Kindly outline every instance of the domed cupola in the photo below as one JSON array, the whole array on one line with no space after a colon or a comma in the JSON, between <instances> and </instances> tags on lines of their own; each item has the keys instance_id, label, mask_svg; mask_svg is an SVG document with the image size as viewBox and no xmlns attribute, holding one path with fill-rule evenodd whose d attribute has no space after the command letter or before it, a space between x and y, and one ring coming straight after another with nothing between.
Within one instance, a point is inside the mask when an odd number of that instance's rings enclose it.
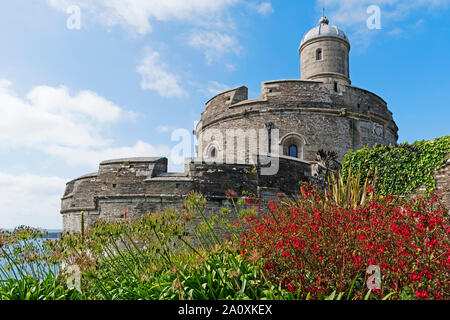
<instances>
[{"instance_id":1,"label":"domed cupola","mask_svg":"<svg viewBox=\"0 0 450 320\"><path fill-rule=\"evenodd\" d=\"M306 33L303 38L301 42L300 47L307 42L311 40L316 39L323 37L335 37L341 39L345 41L350 45L349 41L346 35L342 30L335 26L330 26L329 21L326 17L322 17L319 21L319 25Z\"/></svg>"},{"instance_id":2,"label":"domed cupola","mask_svg":"<svg viewBox=\"0 0 450 320\"><path fill-rule=\"evenodd\" d=\"M314 80L344 85L347 85L351 83L349 75L349 59L350 43L344 31L335 26L330 26L327 18L324 15L319 21L319 25L309 31L304 35L299 48L299 52L301 56L301 65L302 79L307 80Z\"/></svg>"}]
</instances>

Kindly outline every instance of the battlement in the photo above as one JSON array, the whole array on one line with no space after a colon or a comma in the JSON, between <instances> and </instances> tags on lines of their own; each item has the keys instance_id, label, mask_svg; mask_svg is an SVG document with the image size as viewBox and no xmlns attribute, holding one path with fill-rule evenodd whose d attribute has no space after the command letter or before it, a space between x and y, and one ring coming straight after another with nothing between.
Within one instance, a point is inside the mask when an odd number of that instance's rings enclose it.
<instances>
[{"instance_id":1,"label":"battlement","mask_svg":"<svg viewBox=\"0 0 450 320\"><path fill-rule=\"evenodd\" d=\"M260 156L264 161L254 165L246 164L231 164L209 163L203 162L198 159L186 159L185 173L175 173L161 172L157 175L152 176L149 171L145 174L139 172L150 164L158 164L165 165L167 158L147 159L122 159L105 161L100 164L99 173L92 174L81 177L68 183L62 202L63 225L65 231L77 231L80 227L80 211L85 212L86 227L101 219L110 220L123 219L123 213L127 211L127 217L135 218L143 215L148 212L160 213L170 208L179 209L188 193L192 191L200 192L212 201L212 205L218 207L226 205L226 191L232 188L239 196L244 191L263 196L275 197L277 193L294 194L298 188L298 181L308 181L314 175L314 164L287 157ZM269 161L275 161L278 165L278 171L275 175L269 176L262 175L262 169Z\"/></svg>"},{"instance_id":2,"label":"battlement","mask_svg":"<svg viewBox=\"0 0 450 320\"><path fill-rule=\"evenodd\" d=\"M232 105L239 102L244 101L248 99L248 88L244 86L228 90L218 94L212 98L207 102L206 103L206 108L208 108L215 105Z\"/></svg>"},{"instance_id":3,"label":"battlement","mask_svg":"<svg viewBox=\"0 0 450 320\"><path fill-rule=\"evenodd\" d=\"M341 115L342 110L355 117L380 119L385 122L393 122L392 113L388 109L386 102L379 96L367 90L350 85L329 83L319 81L292 79L261 82L261 98L247 100L248 89L244 87L229 90L219 94L207 102L207 107L203 113L199 127L205 128L214 123L234 117L264 110L294 111L303 112L327 112L331 114ZM390 125L392 131L398 131L394 123Z\"/></svg>"},{"instance_id":4,"label":"battlement","mask_svg":"<svg viewBox=\"0 0 450 320\"><path fill-rule=\"evenodd\" d=\"M122 159L117 159L104 161L100 163L99 172L99 176L102 176L102 179L108 179L108 175L118 175L116 174L125 175L132 175L136 177L140 177L144 178L157 176L164 173L167 173L168 163L168 158L124 158Z\"/></svg>"}]
</instances>

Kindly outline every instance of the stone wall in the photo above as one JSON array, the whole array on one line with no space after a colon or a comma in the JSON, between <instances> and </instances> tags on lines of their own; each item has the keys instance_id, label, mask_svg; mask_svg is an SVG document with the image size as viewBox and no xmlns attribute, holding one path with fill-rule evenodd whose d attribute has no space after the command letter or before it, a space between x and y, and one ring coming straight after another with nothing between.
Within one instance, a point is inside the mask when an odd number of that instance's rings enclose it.
<instances>
[{"instance_id":1,"label":"stone wall","mask_svg":"<svg viewBox=\"0 0 450 320\"><path fill-rule=\"evenodd\" d=\"M85 212L85 226L88 227L99 220L112 221L120 221L124 219L124 212L127 212L127 219L136 219L150 212L155 213L162 213L169 209L180 210L187 194L192 191L202 192L208 200L208 211L217 213L220 207L229 205L226 195L226 190L231 189L241 196L242 191L247 191L267 199L274 199L279 192L288 194L298 192L298 181L309 181L314 172L315 165L287 157L273 158L264 157L264 161L258 160L254 166L250 165L205 163L195 159L187 159L185 173L167 173L167 158L145 158L123 159L101 162L98 173L84 176L67 183L66 190L62 199L63 231L74 232L81 230L81 211ZM262 170L268 161L276 161L280 168L275 176L266 176L262 174Z\"/></svg>"},{"instance_id":2,"label":"stone wall","mask_svg":"<svg viewBox=\"0 0 450 320\"><path fill-rule=\"evenodd\" d=\"M377 144L396 144L398 137L397 133L398 129L384 100L371 92L352 86L341 85L338 92L334 92L334 87L322 82L295 80L281 80L262 83L262 98L253 100L246 100L246 87L231 90L217 96L209 101L196 130L197 137L199 142L198 153L207 158L210 145L216 145L221 152L219 161L227 160L227 150L232 150L234 159L244 158L250 162L249 143L239 145L236 141L228 141L226 131L239 129L245 132L255 131L257 138L256 143L262 152L267 152L268 138L265 126L270 121L279 132L275 146L280 153L285 152L283 143L290 135L298 140L300 160L313 161L318 150L323 149L337 151L340 161L349 150ZM231 148L226 144L232 144Z\"/></svg>"},{"instance_id":3,"label":"stone wall","mask_svg":"<svg viewBox=\"0 0 450 320\"><path fill-rule=\"evenodd\" d=\"M150 212L155 213L162 213L169 209L180 210L187 194L192 191L202 192L208 200L207 213L217 213L221 207L229 207L230 203L226 197L226 191L231 188L239 195L244 191L250 192L265 200L275 199L278 193L291 194L298 193L298 181L310 181L315 174L318 164L282 156L278 158L268 157L270 161L278 160L279 168L277 175L261 175L264 164L268 162L267 157L261 156L255 166L249 165L205 163L195 159L187 159L185 173L168 173L164 170L158 171L158 176L152 176L150 168L154 168L161 163L163 170L167 159L163 158L134 159L123 159L104 162L100 165L99 172L83 176L67 183L66 190L62 200L63 230L68 232L81 231L81 211L85 211L85 226L88 227L99 220L112 221L123 221L126 210L128 219L136 219ZM435 172L435 178L437 182L437 191L443 204L450 209L450 153L447 157L447 166Z\"/></svg>"},{"instance_id":4,"label":"stone wall","mask_svg":"<svg viewBox=\"0 0 450 320\"><path fill-rule=\"evenodd\" d=\"M333 82L327 80L330 78L344 85L350 84L349 75L349 55L350 47L348 42L335 37L330 37L326 38L321 38L306 42L305 44L300 47L301 61L302 70L301 68L302 79L307 80L318 80L326 82ZM317 50L322 50L322 59L317 61Z\"/></svg>"}]
</instances>

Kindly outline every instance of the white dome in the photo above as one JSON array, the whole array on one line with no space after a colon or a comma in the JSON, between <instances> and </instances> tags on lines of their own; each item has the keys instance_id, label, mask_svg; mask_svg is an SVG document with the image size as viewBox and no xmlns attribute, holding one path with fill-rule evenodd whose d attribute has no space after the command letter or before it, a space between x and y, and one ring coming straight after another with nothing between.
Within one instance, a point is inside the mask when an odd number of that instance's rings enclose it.
<instances>
[{"instance_id":1,"label":"white dome","mask_svg":"<svg viewBox=\"0 0 450 320\"><path fill-rule=\"evenodd\" d=\"M322 17L319 22L319 26L316 27L307 32L303 38L300 45L301 46L308 41L314 39L322 37L334 37L339 38L346 41L346 42L350 44L348 39L344 32L342 30L335 26L330 26L328 25L329 21L326 17Z\"/></svg>"}]
</instances>

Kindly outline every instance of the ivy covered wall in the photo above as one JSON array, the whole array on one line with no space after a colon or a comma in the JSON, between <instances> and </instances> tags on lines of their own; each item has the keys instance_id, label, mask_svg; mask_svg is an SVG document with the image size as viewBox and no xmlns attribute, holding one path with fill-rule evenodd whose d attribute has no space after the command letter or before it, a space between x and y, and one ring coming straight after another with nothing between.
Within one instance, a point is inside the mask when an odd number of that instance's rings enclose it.
<instances>
[{"instance_id":1,"label":"ivy covered wall","mask_svg":"<svg viewBox=\"0 0 450 320\"><path fill-rule=\"evenodd\" d=\"M417 189L423 186L428 193L436 188L435 173L446 165L448 159L450 154L450 135L427 141L417 141L411 144L405 143L395 146L381 146L370 148L366 148L356 151L352 151L347 154L344 159L342 169L343 176L346 177L350 168L355 175L360 169L362 182L363 184L368 174L373 175L374 169L378 167L377 180L377 191L384 195L392 194L399 195L405 195L417 191Z\"/></svg>"}]
</instances>

